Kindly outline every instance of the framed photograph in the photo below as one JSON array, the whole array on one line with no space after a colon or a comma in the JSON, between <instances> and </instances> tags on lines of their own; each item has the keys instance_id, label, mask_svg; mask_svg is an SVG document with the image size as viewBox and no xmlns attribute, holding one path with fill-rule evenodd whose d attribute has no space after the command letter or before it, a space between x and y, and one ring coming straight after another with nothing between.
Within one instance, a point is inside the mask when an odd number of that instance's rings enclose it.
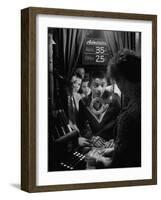
<instances>
[{"instance_id":1,"label":"framed photograph","mask_svg":"<svg viewBox=\"0 0 161 200\"><path fill-rule=\"evenodd\" d=\"M144 185L152 185L157 184L157 15L87 11L29 7L21 11L21 136L21 189L30 192L39 192L65 190L87 189Z\"/></svg>"}]
</instances>

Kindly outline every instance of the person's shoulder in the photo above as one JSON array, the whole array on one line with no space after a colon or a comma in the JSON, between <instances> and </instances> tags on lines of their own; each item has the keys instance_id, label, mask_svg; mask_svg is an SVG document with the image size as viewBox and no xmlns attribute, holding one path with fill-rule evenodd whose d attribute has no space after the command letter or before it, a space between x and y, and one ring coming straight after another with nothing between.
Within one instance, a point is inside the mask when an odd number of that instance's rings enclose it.
<instances>
[{"instance_id":1,"label":"person's shoulder","mask_svg":"<svg viewBox=\"0 0 161 200\"><path fill-rule=\"evenodd\" d=\"M131 123L135 124L139 121L141 120L141 110L138 105L130 105L132 106L127 106L126 110L125 108L124 110L120 115L121 122L122 121L126 121L126 123Z\"/></svg>"},{"instance_id":2,"label":"person's shoulder","mask_svg":"<svg viewBox=\"0 0 161 200\"><path fill-rule=\"evenodd\" d=\"M81 95L78 93L74 93L75 98L78 100L82 99L81 98Z\"/></svg>"},{"instance_id":3,"label":"person's shoulder","mask_svg":"<svg viewBox=\"0 0 161 200\"><path fill-rule=\"evenodd\" d=\"M111 98L113 101L120 101L121 100L120 96L116 93L112 93Z\"/></svg>"},{"instance_id":4,"label":"person's shoulder","mask_svg":"<svg viewBox=\"0 0 161 200\"><path fill-rule=\"evenodd\" d=\"M81 98L80 103L81 104L85 105L83 106L88 106L91 100L91 94L89 94L89 95Z\"/></svg>"},{"instance_id":5,"label":"person's shoulder","mask_svg":"<svg viewBox=\"0 0 161 200\"><path fill-rule=\"evenodd\" d=\"M140 121L141 115L141 108L140 104L133 104L129 110L129 113L132 119L137 121L139 119Z\"/></svg>"}]
</instances>

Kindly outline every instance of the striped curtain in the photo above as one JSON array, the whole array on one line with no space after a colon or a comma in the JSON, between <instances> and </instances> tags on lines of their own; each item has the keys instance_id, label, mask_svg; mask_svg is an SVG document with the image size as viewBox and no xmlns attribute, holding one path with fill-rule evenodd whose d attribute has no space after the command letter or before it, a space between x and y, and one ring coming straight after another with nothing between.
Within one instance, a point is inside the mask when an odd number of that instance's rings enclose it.
<instances>
[{"instance_id":1,"label":"striped curtain","mask_svg":"<svg viewBox=\"0 0 161 200\"><path fill-rule=\"evenodd\" d=\"M59 55L62 59L63 60L63 64L62 68L64 77L69 81L74 72L76 68L80 54L84 39L86 35L86 30L74 29L58 29L58 39Z\"/></svg>"},{"instance_id":2,"label":"striped curtain","mask_svg":"<svg viewBox=\"0 0 161 200\"><path fill-rule=\"evenodd\" d=\"M132 32L114 31L102 31L104 32L104 36L106 41L109 46L110 49L112 53L113 54L122 49L125 48L136 51L138 54L139 56L141 53L141 33L137 32Z\"/></svg>"},{"instance_id":3,"label":"striped curtain","mask_svg":"<svg viewBox=\"0 0 161 200\"><path fill-rule=\"evenodd\" d=\"M65 95L66 90L65 89L75 70L77 65L84 39L86 35L86 30L76 29L56 28L52 28L51 30L50 28L49 41L49 53L48 51L49 59L49 91L49 99L51 103L51 106L55 109L64 107L68 107L67 106L63 104L66 102L66 93Z\"/></svg>"}]
</instances>

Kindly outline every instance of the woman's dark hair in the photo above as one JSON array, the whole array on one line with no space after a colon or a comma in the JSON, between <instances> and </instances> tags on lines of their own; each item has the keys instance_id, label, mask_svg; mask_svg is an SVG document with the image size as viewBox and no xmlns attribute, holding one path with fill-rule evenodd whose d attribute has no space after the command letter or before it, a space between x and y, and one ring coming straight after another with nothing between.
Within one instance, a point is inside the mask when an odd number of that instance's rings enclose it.
<instances>
[{"instance_id":1,"label":"woman's dark hair","mask_svg":"<svg viewBox=\"0 0 161 200\"><path fill-rule=\"evenodd\" d=\"M111 59L109 62L107 70L109 74L110 77L117 81L118 80L121 78L123 78L129 81L130 82L136 83L141 82L141 59L139 56L138 57L134 51L126 49L122 49L124 50L121 50L116 54Z\"/></svg>"},{"instance_id":2,"label":"woman's dark hair","mask_svg":"<svg viewBox=\"0 0 161 200\"><path fill-rule=\"evenodd\" d=\"M80 79L82 80L82 76L78 73L76 72L72 75L75 76Z\"/></svg>"}]
</instances>

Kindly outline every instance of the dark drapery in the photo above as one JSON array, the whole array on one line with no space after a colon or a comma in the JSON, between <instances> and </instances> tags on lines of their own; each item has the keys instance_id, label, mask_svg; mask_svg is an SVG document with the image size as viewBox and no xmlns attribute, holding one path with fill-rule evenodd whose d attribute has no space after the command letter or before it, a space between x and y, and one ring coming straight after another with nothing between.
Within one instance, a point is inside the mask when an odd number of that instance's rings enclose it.
<instances>
[{"instance_id":1,"label":"dark drapery","mask_svg":"<svg viewBox=\"0 0 161 200\"><path fill-rule=\"evenodd\" d=\"M103 31L105 39L112 53L113 54L117 52L119 50L125 48L130 49L136 51L137 51L138 54L140 54L140 33L133 32L129 32L107 31Z\"/></svg>"},{"instance_id":2,"label":"dark drapery","mask_svg":"<svg viewBox=\"0 0 161 200\"><path fill-rule=\"evenodd\" d=\"M74 72L77 65L81 50L86 33L86 30L72 29L57 29L57 31L58 39L56 43L58 48L59 57L61 60L61 64L60 68L61 70L61 74L66 78L64 79L70 80L70 79Z\"/></svg>"},{"instance_id":3,"label":"dark drapery","mask_svg":"<svg viewBox=\"0 0 161 200\"><path fill-rule=\"evenodd\" d=\"M86 30L58 28L54 28L56 29L50 29L49 32L51 36L52 34L52 40L50 37L49 42L49 47L53 46L49 50L49 94L51 105L52 106L54 110L66 107L67 106L63 103L66 102L66 88L68 83L71 78L71 77L75 71L77 65L84 39L86 34Z\"/></svg>"}]
</instances>

